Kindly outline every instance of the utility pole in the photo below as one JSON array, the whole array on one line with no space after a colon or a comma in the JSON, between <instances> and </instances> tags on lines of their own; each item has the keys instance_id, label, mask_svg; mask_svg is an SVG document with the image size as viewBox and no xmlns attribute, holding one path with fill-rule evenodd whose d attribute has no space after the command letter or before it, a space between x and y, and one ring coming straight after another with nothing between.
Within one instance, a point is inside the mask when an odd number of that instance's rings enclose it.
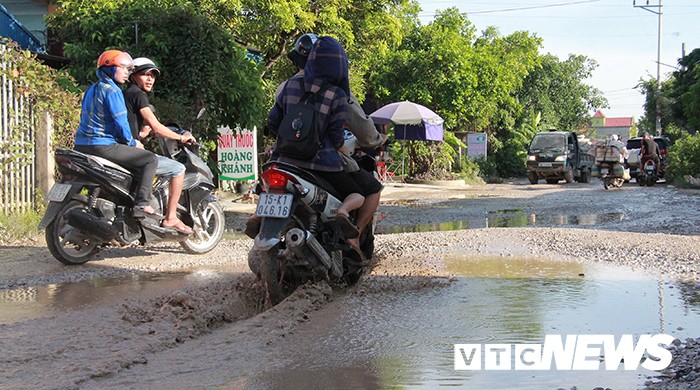
<instances>
[{"instance_id":1,"label":"utility pole","mask_svg":"<svg viewBox=\"0 0 700 390\"><path fill-rule=\"evenodd\" d=\"M658 5L650 4L650 0L646 0L646 5L637 5L635 0L633 0L633 6L637 8L641 8L654 14L658 15L658 25L657 48L657 78L655 95L656 107L656 134L661 135L660 109L659 105L660 83L661 50L662 44L662 16L663 12L662 7L662 0L658 0Z\"/></svg>"}]
</instances>

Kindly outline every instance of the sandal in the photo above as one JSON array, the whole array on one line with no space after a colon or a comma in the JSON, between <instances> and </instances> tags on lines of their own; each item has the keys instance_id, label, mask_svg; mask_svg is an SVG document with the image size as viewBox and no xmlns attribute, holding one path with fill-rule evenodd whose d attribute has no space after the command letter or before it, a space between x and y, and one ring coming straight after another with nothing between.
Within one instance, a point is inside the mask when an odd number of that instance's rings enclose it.
<instances>
[{"instance_id":1,"label":"sandal","mask_svg":"<svg viewBox=\"0 0 700 390\"><path fill-rule=\"evenodd\" d=\"M164 225L164 221L161 225L163 228L172 229L178 232L178 233L187 234L192 234L192 229L183 222L179 220L178 221L175 225L169 226Z\"/></svg>"},{"instance_id":2,"label":"sandal","mask_svg":"<svg viewBox=\"0 0 700 390\"><path fill-rule=\"evenodd\" d=\"M163 215L159 214L149 205L137 205L133 207L133 213L134 217L138 217L151 216L159 218L163 218Z\"/></svg>"},{"instance_id":3,"label":"sandal","mask_svg":"<svg viewBox=\"0 0 700 390\"><path fill-rule=\"evenodd\" d=\"M335 221L339 226L344 234L345 238L355 238L359 236L359 229L352 223L347 215L337 213L335 217Z\"/></svg>"}]
</instances>

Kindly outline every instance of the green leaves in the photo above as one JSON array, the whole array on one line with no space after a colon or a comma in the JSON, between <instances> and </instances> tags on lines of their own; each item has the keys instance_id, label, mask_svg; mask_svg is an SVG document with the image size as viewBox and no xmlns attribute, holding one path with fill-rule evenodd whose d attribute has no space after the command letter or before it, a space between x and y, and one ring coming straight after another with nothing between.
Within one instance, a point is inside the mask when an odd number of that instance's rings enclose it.
<instances>
[{"instance_id":1,"label":"green leaves","mask_svg":"<svg viewBox=\"0 0 700 390\"><path fill-rule=\"evenodd\" d=\"M12 114L16 121L10 122L11 135L6 144L2 146L2 150L12 150L12 160L0 161L0 169L7 169L8 162L24 162L27 157L16 154L27 141L31 144L31 138L26 135L31 134L36 128L33 115L37 116L43 113L50 113L52 117L54 126L54 139L57 146L66 147L72 147L74 134L78 124L80 115L80 91L72 77L65 72L55 70L42 64L35 55L27 50L18 49L17 45L4 39L4 50L0 50L1 62L8 65L0 68L0 74L13 84L14 94L11 98L20 100L33 110L25 109Z\"/></svg>"}]
</instances>

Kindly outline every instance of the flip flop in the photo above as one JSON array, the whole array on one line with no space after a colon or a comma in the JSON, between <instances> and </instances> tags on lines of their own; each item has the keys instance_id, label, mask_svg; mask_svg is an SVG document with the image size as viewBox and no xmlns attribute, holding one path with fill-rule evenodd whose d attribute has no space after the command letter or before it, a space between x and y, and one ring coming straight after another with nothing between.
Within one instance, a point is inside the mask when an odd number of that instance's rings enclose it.
<instances>
[{"instance_id":1,"label":"flip flop","mask_svg":"<svg viewBox=\"0 0 700 390\"><path fill-rule=\"evenodd\" d=\"M158 218L163 218L163 215L156 213L154 209L149 205L144 206L142 205L138 205L133 207L133 213L134 217L138 217L151 216Z\"/></svg>"},{"instance_id":2,"label":"flip flop","mask_svg":"<svg viewBox=\"0 0 700 390\"><path fill-rule=\"evenodd\" d=\"M178 223L172 226L166 226L161 224L162 228L172 229L178 232L178 233L187 234L192 234L192 229L181 221L178 222Z\"/></svg>"},{"instance_id":3,"label":"flip flop","mask_svg":"<svg viewBox=\"0 0 700 390\"><path fill-rule=\"evenodd\" d=\"M348 216L341 214L336 214L335 218L335 222L338 224L346 238L355 238L359 236L359 230L350 220Z\"/></svg>"}]
</instances>

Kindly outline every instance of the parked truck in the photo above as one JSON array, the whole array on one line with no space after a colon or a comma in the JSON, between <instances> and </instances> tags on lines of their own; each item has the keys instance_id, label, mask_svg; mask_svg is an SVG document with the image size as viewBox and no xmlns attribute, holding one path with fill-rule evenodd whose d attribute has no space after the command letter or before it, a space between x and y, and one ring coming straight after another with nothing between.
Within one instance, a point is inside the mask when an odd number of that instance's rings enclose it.
<instances>
[{"instance_id":1,"label":"parked truck","mask_svg":"<svg viewBox=\"0 0 700 390\"><path fill-rule=\"evenodd\" d=\"M563 131L551 130L535 134L528 149L527 166L529 182L536 185L540 179L544 179L549 184L555 184L564 179L568 184L575 180L582 183L589 183L591 175L591 171L595 158L583 150L575 133Z\"/></svg>"}]
</instances>

